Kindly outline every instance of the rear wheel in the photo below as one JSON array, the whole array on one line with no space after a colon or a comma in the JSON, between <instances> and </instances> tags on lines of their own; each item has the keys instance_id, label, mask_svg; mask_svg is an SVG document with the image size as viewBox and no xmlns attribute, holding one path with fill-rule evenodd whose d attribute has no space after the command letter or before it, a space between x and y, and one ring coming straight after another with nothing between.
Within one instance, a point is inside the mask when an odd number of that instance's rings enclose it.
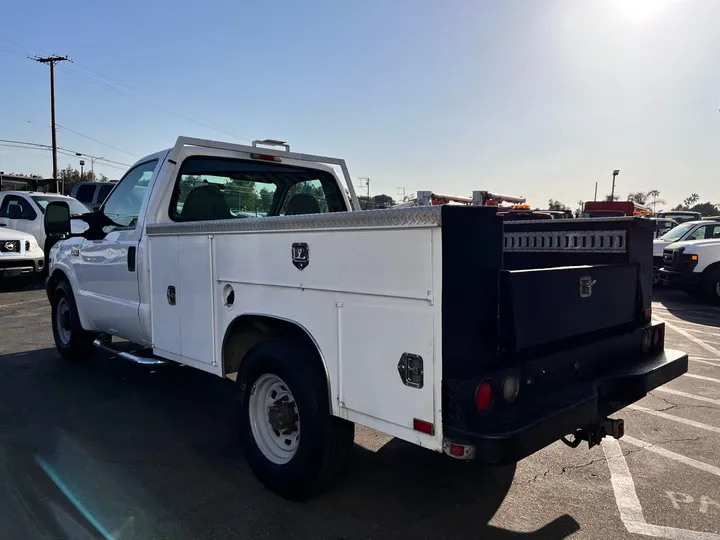
<instances>
[{"instance_id":1,"label":"rear wheel","mask_svg":"<svg viewBox=\"0 0 720 540\"><path fill-rule=\"evenodd\" d=\"M714 304L720 304L720 268L717 268L703 279L703 291L706 299Z\"/></svg>"},{"instance_id":2,"label":"rear wheel","mask_svg":"<svg viewBox=\"0 0 720 540\"><path fill-rule=\"evenodd\" d=\"M54 341L57 349L64 358L71 360L80 360L90 357L93 352L93 342L97 335L84 330L81 325L72 289L65 280L59 282L53 293L52 300L52 325Z\"/></svg>"},{"instance_id":3,"label":"rear wheel","mask_svg":"<svg viewBox=\"0 0 720 540\"><path fill-rule=\"evenodd\" d=\"M316 352L296 340L270 339L253 347L244 359L237 379L238 391L237 423L245 456L253 472L266 487L284 498L295 500L305 499L327 488L335 482L344 470L353 448L354 424L331 415L327 395L327 388L322 371L316 368L318 360Z\"/></svg>"}]
</instances>

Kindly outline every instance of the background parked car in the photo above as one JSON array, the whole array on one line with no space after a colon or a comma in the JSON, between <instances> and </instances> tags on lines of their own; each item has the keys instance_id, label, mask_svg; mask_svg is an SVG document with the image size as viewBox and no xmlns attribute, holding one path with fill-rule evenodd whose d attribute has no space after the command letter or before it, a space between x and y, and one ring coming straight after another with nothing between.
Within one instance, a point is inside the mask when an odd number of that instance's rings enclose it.
<instances>
[{"instance_id":1,"label":"background parked car","mask_svg":"<svg viewBox=\"0 0 720 540\"><path fill-rule=\"evenodd\" d=\"M654 285L659 284L659 270L663 265L663 253L665 248L671 244L684 241L702 240L720 238L720 221L709 221L702 220L687 222L677 226L662 236L654 240L653 247Z\"/></svg>"},{"instance_id":2,"label":"background parked car","mask_svg":"<svg viewBox=\"0 0 720 540\"><path fill-rule=\"evenodd\" d=\"M108 196L110 192L117 182L111 181L109 182L80 182L74 185L70 195L87 206L90 210L97 210Z\"/></svg>"},{"instance_id":3,"label":"background parked car","mask_svg":"<svg viewBox=\"0 0 720 540\"><path fill-rule=\"evenodd\" d=\"M663 212L658 212L656 217L663 218L668 218L672 219L681 224L686 222L693 221L697 221L702 220L702 215L700 212L686 211L667 211Z\"/></svg>"},{"instance_id":4,"label":"background parked car","mask_svg":"<svg viewBox=\"0 0 720 540\"><path fill-rule=\"evenodd\" d=\"M87 207L72 197L62 195L37 192L8 191L0 193L0 228L5 227L33 235L40 247L44 249L46 237L43 220L44 210L48 203L54 201L65 201L69 205L71 216L75 217L90 211Z\"/></svg>"}]
</instances>

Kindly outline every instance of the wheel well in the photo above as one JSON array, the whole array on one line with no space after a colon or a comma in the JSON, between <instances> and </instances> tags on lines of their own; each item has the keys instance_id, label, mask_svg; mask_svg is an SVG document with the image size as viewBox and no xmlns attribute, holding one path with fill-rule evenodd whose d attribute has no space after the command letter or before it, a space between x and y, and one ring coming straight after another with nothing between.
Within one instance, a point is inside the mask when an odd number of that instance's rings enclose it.
<instances>
[{"instance_id":1,"label":"wheel well","mask_svg":"<svg viewBox=\"0 0 720 540\"><path fill-rule=\"evenodd\" d=\"M294 322L269 316L253 314L246 314L235 318L226 330L222 348L223 375L237 373L243 360L250 349L258 343L266 339L282 337L302 342L317 352L315 365L326 382L328 394L328 404L332 404L330 380L326 365L317 344L306 329Z\"/></svg>"},{"instance_id":2,"label":"wheel well","mask_svg":"<svg viewBox=\"0 0 720 540\"><path fill-rule=\"evenodd\" d=\"M703 279L711 274L715 271L719 269L720 269L720 261L713 263L704 269L702 273Z\"/></svg>"},{"instance_id":3,"label":"wheel well","mask_svg":"<svg viewBox=\"0 0 720 540\"><path fill-rule=\"evenodd\" d=\"M48 277L48 284L46 288L47 290L48 299L52 302L52 297L55 289L57 285L60 281L69 281L66 275L62 270L57 269Z\"/></svg>"}]
</instances>

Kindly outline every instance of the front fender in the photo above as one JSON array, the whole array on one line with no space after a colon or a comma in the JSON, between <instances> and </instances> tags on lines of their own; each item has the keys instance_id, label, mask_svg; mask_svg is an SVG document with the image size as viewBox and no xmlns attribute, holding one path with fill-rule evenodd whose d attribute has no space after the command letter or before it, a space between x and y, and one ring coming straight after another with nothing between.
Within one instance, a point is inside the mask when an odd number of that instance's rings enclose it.
<instances>
[{"instance_id":1,"label":"front fender","mask_svg":"<svg viewBox=\"0 0 720 540\"><path fill-rule=\"evenodd\" d=\"M94 324L87 317L84 303L82 299L82 288L76 273L75 265L75 261L79 260L79 250L84 241L84 238L74 237L57 242L50 250L48 257L49 261L47 282L46 287L50 301L52 301L52 292L55 283L61 279L66 279L69 283L72 289L74 295L80 321L84 330L94 330Z\"/></svg>"}]
</instances>

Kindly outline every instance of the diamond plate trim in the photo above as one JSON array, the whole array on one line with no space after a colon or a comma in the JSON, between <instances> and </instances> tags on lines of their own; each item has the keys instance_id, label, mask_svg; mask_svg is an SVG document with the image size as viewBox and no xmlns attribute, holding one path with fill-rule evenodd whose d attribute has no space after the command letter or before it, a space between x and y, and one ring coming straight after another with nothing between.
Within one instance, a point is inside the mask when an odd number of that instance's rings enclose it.
<instances>
[{"instance_id":1,"label":"diamond plate trim","mask_svg":"<svg viewBox=\"0 0 720 540\"><path fill-rule=\"evenodd\" d=\"M626 231L622 230L600 230L596 231L553 231L504 233L503 251L508 252L576 252L609 253L623 253L627 252Z\"/></svg>"},{"instance_id":2,"label":"diamond plate trim","mask_svg":"<svg viewBox=\"0 0 720 540\"><path fill-rule=\"evenodd\" d=\"M441 222L441 206L432 206L428 207L415 207L403 209L388 209L291 216L282 216L203 221L161 223L147 225L147 235L199 234L245 232L257 232L337 228L414 227L432 227L439 226Z\"/></svg>"}]
</instances>

